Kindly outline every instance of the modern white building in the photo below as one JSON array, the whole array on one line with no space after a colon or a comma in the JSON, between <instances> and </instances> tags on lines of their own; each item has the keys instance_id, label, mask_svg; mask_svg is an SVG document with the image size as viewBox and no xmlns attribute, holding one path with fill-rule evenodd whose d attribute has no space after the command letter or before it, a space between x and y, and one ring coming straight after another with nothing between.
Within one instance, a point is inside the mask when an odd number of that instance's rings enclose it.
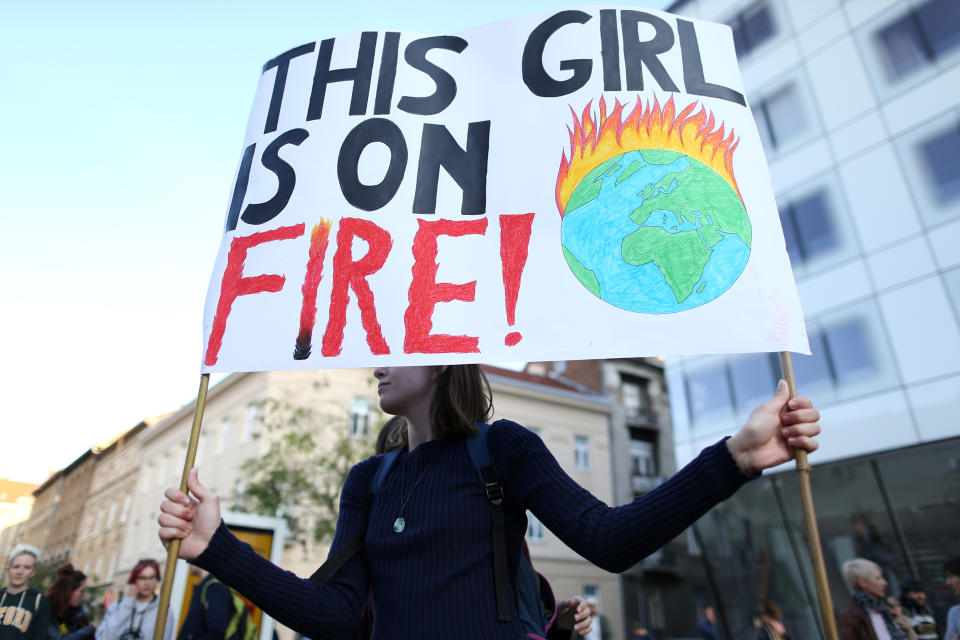
<instances>
[{"instance_id":1,"label":"modern white building","mask_svg":"<svg viewBox=\"0 0 960 640\"><path fill-rule=\"evenodd\" d=\"M673 13L731 24L749 105L759 126L814 355L793 357L800 393L814 398L823 415L821 449L814 456L814 488L836 608L845 608L848 596L837 574L838 564L857 554L875 558L885 567L893 590L904 577L924 578L933 597L946 596L933 581L944 556L960 556L957 527L960 517L960 226L960 4L954 0L680 0L667 9ZM810 586L805 561L790 550L804 545L789 473L756 485L699 523L708 559L712 548L722 575L739 577L740 590L721 587L730 635L749 625L749 612L759 598L779 597L799 625L813 624L799 606L809 603ZM771 395L780 374L776 354L671 358L667 364L678 465L743 422L753 407Z\"/></svg>"}]
</instances>

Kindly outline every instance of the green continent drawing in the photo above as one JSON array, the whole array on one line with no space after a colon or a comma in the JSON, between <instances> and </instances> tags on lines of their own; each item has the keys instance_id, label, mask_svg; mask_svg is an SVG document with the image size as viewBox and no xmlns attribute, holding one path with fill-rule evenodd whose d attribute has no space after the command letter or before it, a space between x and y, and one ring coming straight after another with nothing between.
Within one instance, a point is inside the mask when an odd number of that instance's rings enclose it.
<instances>
[{"instance_id":1,"label":"green continent drawing","mask_svg":"<svg viewBox=\"0 0 960 640\"><path fill-rule=\"evenodd\" d=\"M683 154L669 150L651 149L628 152L610 159L593 169L574 189L564 211L561 233L564 256L575 277L594 295L619 308L646 313L671 313L696 307L713 300L730 288L741 274L749 258L752 234L749 218L736 191L724 178L702 163Z\"/></svg>"}]
</instances>

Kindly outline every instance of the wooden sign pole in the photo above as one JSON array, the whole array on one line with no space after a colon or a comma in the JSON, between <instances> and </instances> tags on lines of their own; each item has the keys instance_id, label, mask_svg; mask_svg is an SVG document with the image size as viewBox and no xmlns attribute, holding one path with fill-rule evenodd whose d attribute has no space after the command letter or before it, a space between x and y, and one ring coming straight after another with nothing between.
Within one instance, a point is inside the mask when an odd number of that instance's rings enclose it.
<instances>
[{"instance_id":1,"label":"wooden sign pole","mask_svg":"<svg viewBox=\"0 0 960 640\"><path fill-rule=\"evenodd\" d=\"M193 422L180 483L180 491L187 493L187 477L194 465L199 442L203 414L205 406L209 381L209 374L202 374L198 391ZM169 545L163 577L156 624L154 629L153 640L162 640L164 634L167 617L165 613L169 608L171 593L180 545L180 539L173 539Z\"/></svg>"},{"instance_id":2,"label":"wooden sign pole","mask_svg":"<svg viewBox=\"0 0 960 640\"><path fill-rule=\"evenodd\" d=\"M801 501L806 533L821 617L826 640L838 640L838 636L832 603L814 507L810 478L810 467L805 450L797 449L795 453ZM783 375L788 385L790 399L798 397L790 352L781 352L780 356Z\"/></svg>"}]
</instances>

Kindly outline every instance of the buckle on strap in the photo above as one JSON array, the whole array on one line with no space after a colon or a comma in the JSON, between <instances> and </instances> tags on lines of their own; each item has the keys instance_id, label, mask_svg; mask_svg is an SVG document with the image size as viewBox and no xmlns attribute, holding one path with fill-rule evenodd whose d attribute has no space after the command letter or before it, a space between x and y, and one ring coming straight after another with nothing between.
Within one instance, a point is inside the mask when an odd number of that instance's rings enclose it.
<instances>
[{"instance_id":1,"label":"buckle on strap","mask_svg":"<svg viewBox=\"0 0 960 640\"><path fill-rule=\"evenodd\" d=\"M504 496L503 488L497 480L493 482L485 482L484 486L488 500L493 506L498 506L502 503Z\"/></svg>"}]
</instances>

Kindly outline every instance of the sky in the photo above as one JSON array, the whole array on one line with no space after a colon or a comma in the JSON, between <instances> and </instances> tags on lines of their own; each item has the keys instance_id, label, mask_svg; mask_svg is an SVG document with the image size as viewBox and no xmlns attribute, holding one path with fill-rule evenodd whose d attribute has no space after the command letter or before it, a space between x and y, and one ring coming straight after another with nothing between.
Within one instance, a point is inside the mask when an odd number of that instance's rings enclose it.
<instances>
[{"instance_id":1,"label":"sky","mask_svg":"<svg viewBox=\"0 0 960 640\"><path fill-rule=\"evenodd\" d=\"M263 62L295 46L354 30L396 30L432 34L448 33L511 16L569 7L542 0L486 0L480 3L422 2L233 1L144 3L60 1L22 4L6 9L0 51L6 61L0 114L4 152L0 154L0 273L4 274L0 331L3 454L0 477L38 483L91 448L150 417L174 410L193 399L199 383L203 303L240 154L248 112ZM645 5L661 8L665 0Z\"/></svg>"}]
</instances>

